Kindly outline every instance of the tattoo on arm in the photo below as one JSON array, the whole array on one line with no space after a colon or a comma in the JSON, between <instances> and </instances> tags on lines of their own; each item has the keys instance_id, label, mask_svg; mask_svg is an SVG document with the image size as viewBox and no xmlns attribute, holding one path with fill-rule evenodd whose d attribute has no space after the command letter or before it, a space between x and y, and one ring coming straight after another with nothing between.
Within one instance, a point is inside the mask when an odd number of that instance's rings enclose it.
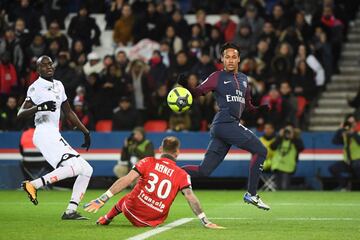
<instances>
[{"instance_id":1,"label":"tattoo on arm","mask_svg":"<svg viewBox=\"0 0 360 240\"><path fill-rule=\"evenodd\" d=\"M188 202L190 207L196 216L203 212L199 201L193 192L190 188L187 188L182 190L182 191L184 194L184 195Z\"/></svg>"}]
</instances>

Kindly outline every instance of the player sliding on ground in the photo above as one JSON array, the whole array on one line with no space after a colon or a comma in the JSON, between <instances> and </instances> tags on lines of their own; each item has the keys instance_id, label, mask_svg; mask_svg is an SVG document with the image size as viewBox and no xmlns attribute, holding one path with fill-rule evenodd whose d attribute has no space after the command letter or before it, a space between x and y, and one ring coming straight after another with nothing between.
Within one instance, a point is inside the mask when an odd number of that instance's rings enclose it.
<instances>
[{"instance_id":1,"label":"player sliding on ground","mask_svg":"<svg viewBox=\"0 0 360 240\"><path fill-rule=\"evenodd\" d=\"M138 182L132 191L119 200L107 214L99 218L96 223L102 225L108 225L114 217L121 213L135 226L140 227L144 227L149 226L154 227L164 222L168 215L170 207L179 191L181 191L187 200L193 212L197 215L204 227L216 229L224 228L209 221L202 209L199 201L191 189L191 185L190 176L183 170L176 165L176 159L179 153L180 141L175 137L170 136L163 139L160 149L162 155L159 159L152 157L145 158L138 162L127 175L119 179L102 195L84 206L86 211L95 213L114 195L120 192L139 178Z\"/></svg>"},{"instance_id":2,"label":"player sliding on ground","mask_svg":"<svg viewBox=\"0 0 360 240\"><path fill-rule=\"evenodd\" d=\"M212 91L215 93L216 101L220 109L214 118L210 131L211 137L204 159L199 166L190 165L182 167L192 176L207 177L212 173L224 159L232 145L250 152L252 156L250 163L248 183L248 191L244 196L244 201L254 205L261 209L268 210L271 208L263 202L257 194L258 183L262 165L267 155L267 150L254 134L240 123L241 117L244 109L253 113L262 112L267 112L269 108L267 105L256 107L252 105L250 88L247 76L239 71L240 55L240 51L237 45L230 43L225 43L221 49L221 60L224 66L224 70L214 72L204 81L194 89L189 89L194 98ZM178 83L185 87L187 85L184 77L180 77Z\"/></svg>"},{"instance_id":3,"label":"player sliding on ground","mask_svg":"<svg viewBox=\"0 0 360 240\"><path fill-rule=\"evenodd\" d=\"M89 131L81 122L71 108L66 95L62 82L53 79L54 71L53 61L47 56L41 56L37 61L37 71L40 76L29 88L27 92L27 96L18 113L18 118L31 118L35 113L35 124L36 128L34 134L33 141L36 147L39 149L46 160L55 170L39 178L32 181L24 181L21 187L26 191L31 202L36 205L38 204L37 193L37 189L46 185L51 184L66 178L77 176L76 180L74 184L71 199L67 208L62 217L63 220L84 220L88 218L82 216L76 211L79 203L86 191L93 169L66 141L61 135L59 131L59 124L60 112L62 109L67 118L75 126L83 132L85 143L81 146L87 149L90 147L90 136Z\"/></svg>"}]
</instances>

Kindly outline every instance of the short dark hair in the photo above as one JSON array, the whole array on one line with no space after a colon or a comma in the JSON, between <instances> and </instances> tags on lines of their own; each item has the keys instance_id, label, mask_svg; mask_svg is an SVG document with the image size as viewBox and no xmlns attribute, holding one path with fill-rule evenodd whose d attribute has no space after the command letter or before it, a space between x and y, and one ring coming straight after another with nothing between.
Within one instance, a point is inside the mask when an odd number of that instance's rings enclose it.
<instances>
[{"instance_id":1,"label":"short dark hair","mask_svg":"<svg viewBox=\"0 0 360 240\"><path fill-rule=\"evenodd\" d=\"M180 146L180 142L179 139L174 136L169 136L164 138L161 145L164 153L174 153L178 150Z\"/></svg>"},{"instance_id":2,"label":"short dark hair","mask_svg":"<svg viewBox=\"0 0 360 240\"><path fill-rule=\"evenodd\" d=\"M225 50L228 49L234 49L238 51L240 57L240 49L238 45L234 43L228 42L227 42L223 45L222 46L220 50L222 56L223 55Z\"/></svg>"}]
</instances>

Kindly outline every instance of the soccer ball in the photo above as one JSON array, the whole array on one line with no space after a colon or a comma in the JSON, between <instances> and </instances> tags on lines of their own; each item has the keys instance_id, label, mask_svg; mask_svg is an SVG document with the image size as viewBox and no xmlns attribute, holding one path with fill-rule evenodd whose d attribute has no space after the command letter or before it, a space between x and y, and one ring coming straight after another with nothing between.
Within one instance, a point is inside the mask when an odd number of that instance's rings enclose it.
<instances>
[{"instance_id":1,"label":"soccer ball","mask_svg":"<svg viewBox=\"0 0 360 240\"><path fill-rule=\"evenodd\" d=\"M191 107L193 100L191 93L185 88L181 87L176 87L170 91L167 97L167 102L171 110L175 112L184 112L188 110Z\"/></svg>"}]
</instances>

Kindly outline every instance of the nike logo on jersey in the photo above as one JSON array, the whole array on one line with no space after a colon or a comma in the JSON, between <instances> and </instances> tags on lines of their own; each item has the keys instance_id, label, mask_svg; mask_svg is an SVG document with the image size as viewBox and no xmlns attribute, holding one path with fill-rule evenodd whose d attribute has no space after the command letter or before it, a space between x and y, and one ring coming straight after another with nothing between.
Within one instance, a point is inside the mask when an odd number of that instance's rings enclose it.
<instances>
[{"instance_id":1,"label":"nike logo on jersey","mask_svg":"<svg viewBox=\"0 0 360 240\"><path fill-rule=\"evenodd\" d=\"M224 81L224 84L227 84L231 82L232 81Z\"/></svg>"}]
</instances>

